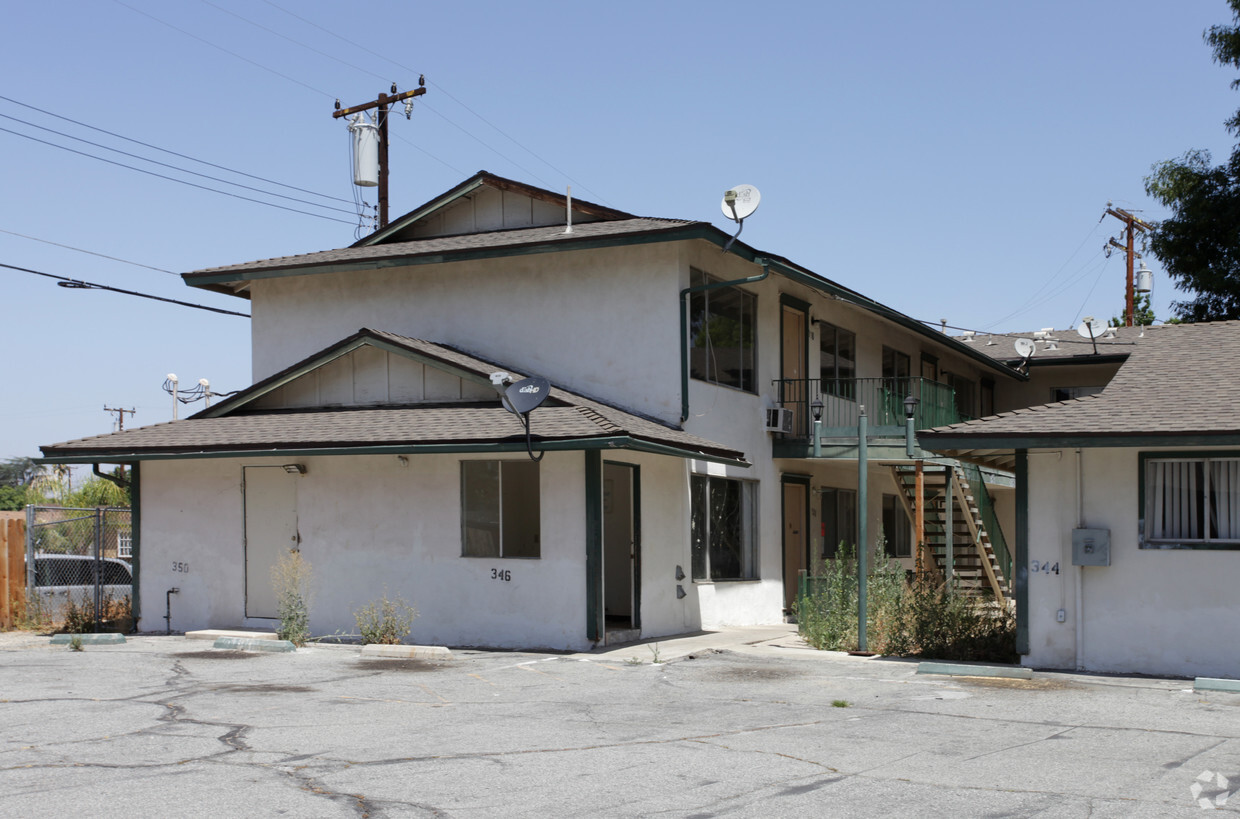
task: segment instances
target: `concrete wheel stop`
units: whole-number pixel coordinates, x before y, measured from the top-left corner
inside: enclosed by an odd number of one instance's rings
[[[50,644],[55,645],[66,645],[72,642],[74,638],[80,639],[81,645],[111,645],[127,643],[124,635],[120,633],[86,633],[84,634],[56,634],[51,637]]]
[[[994,677],[999,678],[1024,679],[1032,679],[1032,669],[1018,666],[995,666],[954,663],[923,662],[918,665],[917,674],[932,674],[950,676]]]

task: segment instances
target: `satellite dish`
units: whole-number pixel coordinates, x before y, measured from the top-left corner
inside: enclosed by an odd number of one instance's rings
[[[540,377],[530,377],[514,383],[507,387],[503,396],[506,407],[515,413],[524,416],[539,406],[547,399],[550,389],[550,384],[547,379]]]
[[[725,216],[733,221],[740,222],[756,211],[761,199],[759,190],[751,185],[743,184],[734,187],[725,192],[721,205],[721,210]]]
[[[1107,330],[1107,325],[1103,322],[1092,317],[1088,317],[1077,327],[1077,332],[1081,337],[1092,340],[1101,336]]]
[[[1015,351],[1024,359],[1030,359],[1036,352],[1036,346],[1033,341],[1025,338],[1018,338],[1015,342]]]

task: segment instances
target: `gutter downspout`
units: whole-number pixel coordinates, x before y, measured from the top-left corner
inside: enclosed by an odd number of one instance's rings
[[[123,490],[129,488],[130,484],[129,480],[112,475],[107,474],[101,471],[99,463],[92,463],[92,470],[93,474],[116,485]]]
[[[681,424],[689,417],[689,358],[688,335],[688,296],[693,293],[725,287],[754,283],[766,279],[770,274],[770,260],[764,257],[755,257],[754,262],[760,264],[763,270],[761,274],[745,278],[722,282],[717,282],[685,288],[680,293],[680,310],[681,384],[682,399],[681,404]]]
[[[1084,658],[1084,615],[1083,611],[1084,601],[1083,587],[1084,575],[1084,566],[1074,566],[1076,575],[1075,590],[1075,666],[1078,671],[1085,669]],[[1076,452],[1077,516],[1076,528],[1084,528],[1084,494],[1083,471],[1083,451],[1077,447]]]

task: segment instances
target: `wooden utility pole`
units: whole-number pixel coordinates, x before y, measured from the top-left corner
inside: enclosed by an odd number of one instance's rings
[[[137,414],[135,409],[111,408],[104,406],[104,410],[110,413],[116,413],[118,417],[118,431],[123,431],[124,416],[127,413],[131,415]]]
[[[1125,223],[1126,244],[1122,245],[1113,238],[1109,239],[1109,245],[1124,250],[1126,257],[1126,283],[1125,326],[1130,327],[1134,325],[1134,273],[1133,268],[1134,246],[1134,229],[1145,231],[1150,229],[1150,225],[1126,210],[1114,208],[1108,203],[1105,215],[1110,215]]]
[[[391,87],[391,96],[381,92],[375,101],[341,109],[339,100],[336,101],[336,109],[333,113],[333,118],[339,118],[376,108],[378,109],[377,123],[379,134],[378,156],[379,162],[378,202],[379,212],[379,229],[385,228],[388,224],[388,106],[392,104],[425,94],[424,77],[419,76],[419,88],[397,94],[397,87],[394,82]]]

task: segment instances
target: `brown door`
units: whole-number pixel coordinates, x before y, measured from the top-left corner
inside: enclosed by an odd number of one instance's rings
[[[809,403],[806,360],[806,315],[803,311],[785,304],[782,311],[781,378],[785,380],[784,406],[792,409],[794,414],[793,429],[796,435],[808,434],[807,417]]]
[[[807,529],[808,485],[804,483],[785,481],[783,485],[783,527],[785,608],[791,610],[796,598],[800,572],[808,568],[808,533]]]

